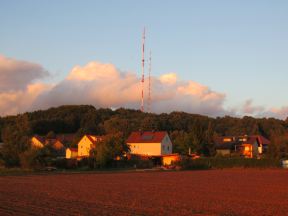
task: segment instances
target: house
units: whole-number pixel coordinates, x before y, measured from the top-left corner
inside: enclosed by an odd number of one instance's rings
[[[126,142],[127,144],[130,148],[130,154],[140,155],[153,156],[160,156],[165,155],[172,154],[172,143],[167,132],[163,131],[139,131],[137,132],[132,132],[128,138]]]
[[[78,155],[78,149],[76,148],[67,148],[66,150],[66,154],[65,158],[68,159],[76,159]]]
[[[60,143],[64,145],[62,146],[70,146],[73,142],[75,138],[75,134],[57,134],[55,138],[60,142],[62,142]]]
[[[37,148],[39,149],[49,145],[50,146],[60,154],[63,155],[65,155],[65,146],[70,146],[73,141],[74,137],[74,134],[59,134],[61,135],[56,135],[56,136],[52,138],[48,138],[44,136],[34,135],[31,139],[31,147],[33,148]]]
[[[97,142],[99,142],[103,140],[103,138],[102,136],[88,135],[84,135],[81,139],[78,144],[78,157],[81,158],[85,157],[89,157],[90,153],[90,150],[93,148],[95,148]]]
[[[45,144],[45,138],[41,136],[35,135],[31,138],[31,147],[34,148],[43,148]]]
[[[219,155],[226,156],[230,156],[234,154],[238,154],[246,158],[260,157],[261,155],[266,153],[268,146],[270,143],[270,141],[264,137],[260,135],[253,135],[249,136],[245,135],[243,136],[231,136],[219,137],[215,138],[214,142],[216,143],[216,153]]]

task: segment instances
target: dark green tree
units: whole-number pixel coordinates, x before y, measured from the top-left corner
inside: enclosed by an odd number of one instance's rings
[[[103,141],[97,143],[96,147],[91,152],[91,158],[92,156],[95,160],[97,168],[98,167],[104,167],[109,166],[110,163],[118,158],[122,158],[129,150],[129,147],[128,147],[122,134],[120,133],[116,133],[118,134],[111,134],[104,137]]]

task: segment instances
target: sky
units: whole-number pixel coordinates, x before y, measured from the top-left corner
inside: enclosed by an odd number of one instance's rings
[[[151,111],[156,113],[176,111],[181,111],[216,116],[230,115],[239,116],[250,115],[258,117],[274,117],[284,119],[288,116],[287,86],[288,70],[288,2],[279,0],[275,1],[255,0],[232,1],[226,0],[180,1],[148,0],[144,1],[114,0],[100,1],[54,0],[48,1],[26,0],[0,0],[0,115],[2,116],[67,104],[91,104],[97,107],[123,107],[140,109],[141,44],[142,30],[146,27],[146,63],[148,63],[148,52],[152,51],[152,100]],[[147,97],[147,79],[144,93]],[[146,78],[148,64],[146,64]],[[147,98],[145,106],[147,111]]]

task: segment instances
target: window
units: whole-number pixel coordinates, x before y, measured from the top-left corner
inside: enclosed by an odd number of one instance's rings
[[[167,146],[167,150],[169,151],[169,146]]]

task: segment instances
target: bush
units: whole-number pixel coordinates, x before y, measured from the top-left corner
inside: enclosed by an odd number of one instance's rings
[[[153,161],[148,158],[142,158],[136,155],[132,155],[130,159],[130,160],[126,161],[130,164],[130,166],[134,168],[145,169],[152,168],[154,166]]]
[[[56,167],[62,169],[66,169],[67,167],[67,162],[65,158],[56,158],[51,161],[51,166]]]
[[[211,165],[209,160],[203,159],[194,159],[194,160],[190,158],[186,158],[186,159],[181,160],[178,162],[176,162],[176,165],[179,165],[182,169],[189,170],[206,170],[211,168]]]
[[[65,164],[65,168],[68,169],[73,169],[77,168],[77,162],[78,164],[77,159],[66,159]]]
[[[36,149],[31,149],[24,152],[19,155],[20,163],[20,164],[22,168],[31,169],[38,169],[42,167],[43,165],[43,164],[39,157],[39,151]]]

